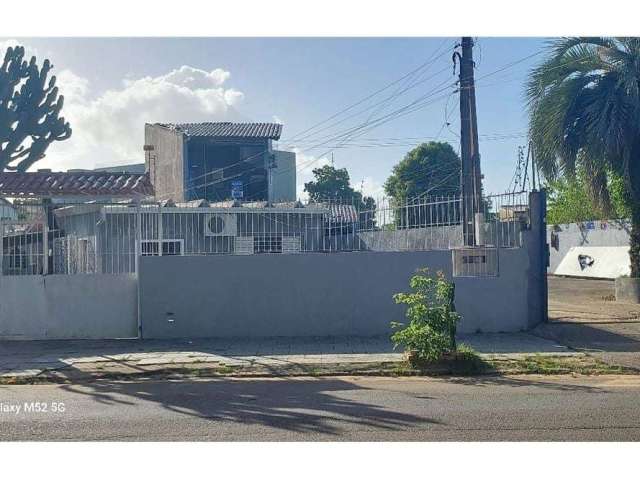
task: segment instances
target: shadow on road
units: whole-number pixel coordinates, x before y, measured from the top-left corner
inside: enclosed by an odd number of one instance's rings
[[[342,425],[347,424],[379,429],[398,430],[423,423],[439,423],[426,417],[402,413],[358,400],[358,390],[368,390],[353,383],[338,379],[297,379],[284,382],[273,380],[258,380],[216,379],[205,381],[148,381],[136,383],[100,381],[82,385],[65,385],[61,387],[69,392],[90,396],[102,404],[142,407],[145,402],[152,402],[169,411],[198,418],[252,425],[256,424],[296,432],[340,435],[335,420]]]
[[[517,388],[520,387],[533,387],[565,392],[585,392],[592,393],[605,392],[602,388],[585,385],[579,385],[574,383],[562,381],[554,382],[541,380],[530,378],[522,378],[503,376],[497,376],[489,375],[487,376],[465,377],[459,377],[448,379],[449,382],[461,385],[469,386],[488,387],[500,386]]]
[[[567,323],[561,322],[552,322],[542,325],[535,329],[535,334],[556,341],[561,344],[566,345],[574,349],[588,351],[629,352],[640,352],[640,332],[639,325],[632,323],[622,323],[617,322],[608,324]]]

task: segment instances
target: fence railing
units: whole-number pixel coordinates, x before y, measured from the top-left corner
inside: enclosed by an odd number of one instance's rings
[[[243,203],[207,204],[203,202],[173,203],[55,203],[43,201],[19,200],[0,204],[0,275],[13,275],[105,273],[135,273],[140,256],[166,256],[231,254],[235,255],[426,250],[454,249],[464,246],[461,197],[418,197],[402,203],[387,198],[358,204],[335,201],[285,204]],[[529,221],[527,193],[486,196],[475,225],[477,244],[492,248],[521,247],[521,233]]]

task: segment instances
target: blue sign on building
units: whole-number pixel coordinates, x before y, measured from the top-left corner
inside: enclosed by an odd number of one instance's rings
[[[241,181],[232,181],[231,186],[231,196],[233,199],[238,200],[243,198],[243,182]]]

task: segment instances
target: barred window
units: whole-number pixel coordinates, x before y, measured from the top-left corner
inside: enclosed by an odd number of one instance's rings
[[[162,240],[162,256],[179,255],[183,255],[183,240]],[[159,256],[159,240],[146,240],[141,242],[141,256]]]
[[[282,236],[255,236],[254,239],[254,254],[267,253],[282,253]]]

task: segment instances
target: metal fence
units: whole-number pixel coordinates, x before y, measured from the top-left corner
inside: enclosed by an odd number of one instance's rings
[[[140,256],[212,255],[221,254],[245,255],[342,252],[349,251],[388,251],[452,249],[464,247],[460,197],[423,197],[400,203],[387,199],[359,204],[343,202],[268,204],[264,202],[208,204],[204,202],[174,203],[55,203],[44,201],[16,200],[0,205],[0,275],[115,273],[135,273]],[[476,227],[477,243],[487,248],[512,248],[521,246],[521,232],[528,227],[529,217],[527,192],[486,196]]]

